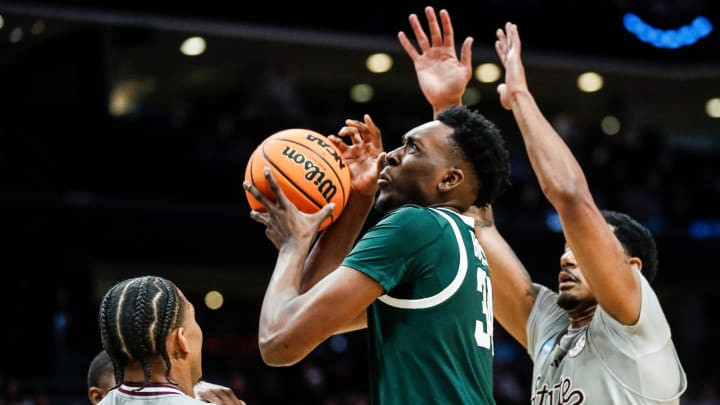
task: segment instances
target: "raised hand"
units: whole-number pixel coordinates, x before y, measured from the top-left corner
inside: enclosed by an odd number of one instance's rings
[[[323,221],[332,214],[335,204],[330,202],[313,214],[304,213],[297,208],[287,197],[277,183],[269,168],[265,167],[264,171],[274,202],[261,192],[248,181],[244,181],[244,186],[265,208],[266,212],[251,211],[250,215],[252,219],[266,226],[266,235],[279,250],[287,244],[293,243],[305,249],[309,249]]]
[[[364,114],[364,122],[350,119],[345,121],[345,126],[339,131],[337,136],[329,135],[328,137],[341,152],[350,169],[352,192],[368,196],[373,196],[377,190],[377,180],[385,156],[382,143],[381,133],[368,114]],[[350,139],[350,144],[344,142],[342,138]]]
[[[409,15],[410,24],[414,32],[420,51],[415,48],[402,30],[398,34],[398,38],[401,44],[413,62],[421,90],[428,101],[433,107],[436,115],[442,110],[452,105],[461,103],[463,93],[472,76],[471,49],[473,38],[468,36],[462,44],[460,59],[458,59],[455,46],[453,28],[448,11],[443,9],[439,12],[442,30],[433,8],[428,6],[425,10],[430,35],[430,39],[426,34],[416,14]]]
[[[521,43],[517,26],[509,22],[505,24],[505,29],[498,29],[496,32],[497,39],[495,43],[496,51],[505,70],[505,81],[498,86],[497,90],[499,94],[502,106],[507,110],[511,110],[515,95],[519,92],[528,92],[526,76],[521,56]]]

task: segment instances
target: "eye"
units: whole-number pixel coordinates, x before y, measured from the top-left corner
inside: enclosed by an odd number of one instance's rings
[[[418,148],[414,141],[411,139],[409,138],[405,140],[404,145],[406,151],[416,151]]]

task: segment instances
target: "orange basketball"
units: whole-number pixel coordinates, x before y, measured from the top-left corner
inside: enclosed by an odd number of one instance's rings
[[[245,180],[250,182],[260,191],[272,200],[272,195],[263,173],[264,166],[270,168],[279,186],[288,198],[302,211],[308,213],[316,212],[328,203],[334,202],[335,206],[332,215],[321,224],[320,230],[324,229],[338,218],[346,205],[350,192],[351,181],[350,171],[339,150],[327,137],[313,130],[293,128],[276,132],[264,140],[253,152],[246,167]],[[258,211],[264,211],[265,207],[246,190],[245,194],[251,208]]]

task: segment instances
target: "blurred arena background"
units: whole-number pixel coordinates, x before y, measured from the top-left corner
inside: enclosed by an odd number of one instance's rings
[[[265,367],[256,348],[256,332],[260,303],[276,254],[259,224],[252,222],[241,185],[248,156],[262,139],[281,128],[308,127],[327,134],[337,132],[344,120],[370,113],[383,131],[385,148],[395,147],[404,131],[432,117],[419,91],[412,66],[396,40],[398,30],[409,30],[407,15],[429,5],[450,10],[458,43],[467,35],[474,36],[474,66],[498,62],[493,47],[495,30],[508,20],[519,24],[530,83],[541,107],[569,143],[585,170],[599,206],[628,212],[654,231],[660,250],[660,272],[655,286],[670,322],[690,383],[682,404],[720,404],[720,371],[717,255],[720,239],[720,9],[715,1],[615,0],[611,1],[479,0],[472,2],[398,2],[188,3],[169,6],[128,2],[70,1],[0,2],[0,260],[5,313],[0,340],[0,404],[86,404],[86,366],[101,347],[96,317],[99,300],[109,286],[132,275],[157,274],[175,281],[197,308],[198,320],[205,333],[204,370],[208,381],[231,386],[249,404],[365,404],[367,387],[364,332],[334,337],[301,363],[287,369]],[[563,242],[555,215],[540,193],[510,113],[501,109],[495,91],[498,81],[480,81],[493,67],[484,67],[473,80],[464,100],[501,125],[513,157],[513,188],[496,203],[499,226],[537,280],[554,286]],[[528,403],[531,365],[528,356],[499,326],[495,328],[496,392],[499,405]],[[627,12],[662,30],[676,29],[703,16],[712,29],[702,35],[688,28],[681,46],[666,41],[655,46],[634,36],[623,23]],[[581,92],[578,78],[589,71],[601,75],[603,87],[597,91]],[[379,52],[393,61],[384,73],[369,72],[366,59]]]

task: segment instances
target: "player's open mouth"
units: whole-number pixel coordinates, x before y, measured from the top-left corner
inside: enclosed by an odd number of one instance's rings
[[[566,271],[561,271],[558,276],[558,280],[559,286],[560,289],[572,287],[570,286],[574,285],[577,281],[577,279],[571,275],[571,274]]]
[[[383,174],[381,173],[377,181],[378,186],[379,185],[383,185],[391,183],[391,179],[390,178],[387,174]]]

